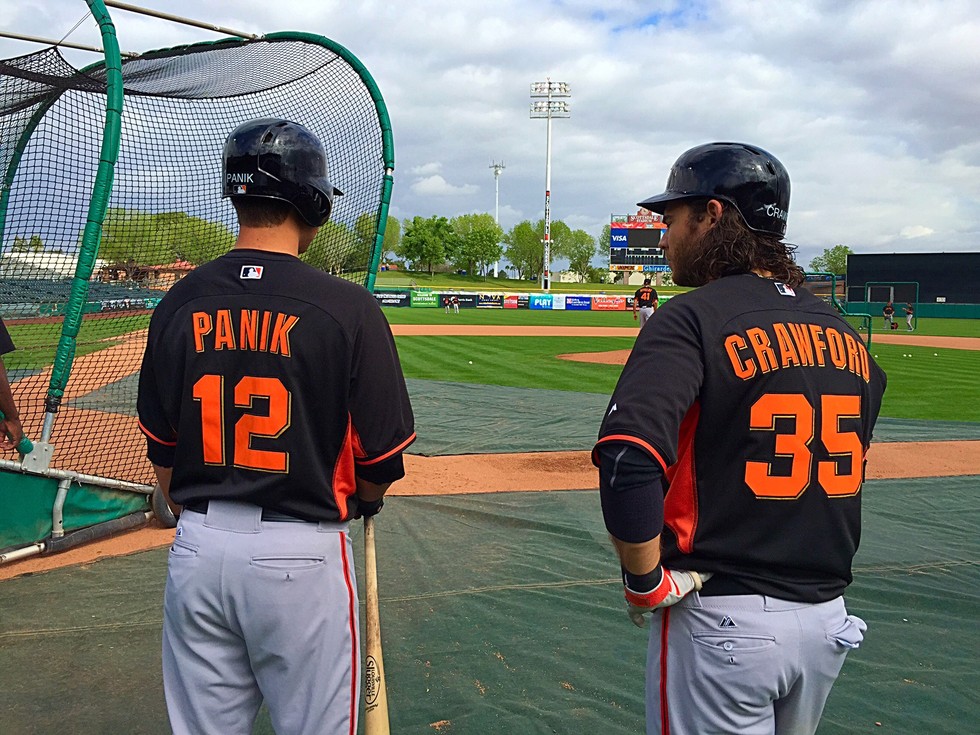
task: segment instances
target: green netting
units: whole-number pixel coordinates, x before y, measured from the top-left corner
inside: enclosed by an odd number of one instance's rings
[[[433,497],[391,498],[379,518],[378,543],[381,610],[393,733],[564,734],[643,732],[643,633],[628,623],[595,492],[555,492]],[[909,733],[958,733],[971,731],[980,676],[974,660],[980,641],[975,617],[980,599],[980,546],[975,477],[869,482],[864,486],[864,533],[847,597],[849,609],[870,624],[864,645],[850,655],[830,698],[819,735],[877,731]],[[166,550],[159,550],[1,583],[0,647],[6,664],[0,668],[0,733],[41,732],[66,726],[79,735],[166,732],[159,653]],[[256,733],[272,733],[267,717],[261,717]],[[362,550],[360,524],[354,524],[355,549]]]
[[[345,192],[304,258],[313,265],[371,288],[377,268],[390,194],[394,151],[384,102],[371,76],[349,51],[322,36],[282,32],[256,40],[231,39],[148,52],[121,62],[123,102],[114,182],[95,187],[97,173],[106,168],[103,133],[113,64],[99,63],[81,70],[72,67],[55,48],[0,62],[0,167],[5,175],[0,210],[0,311],[24,352],[13,357],[16,369],[37,375],[37,379],[18,381],[14,391],[29,433],[38,437],[45,396],[70,403],[80,395],[134,373],[149,312],[170,286],[192,268],[226,251],[234,241],[234,211],[220,196],[221,149],[230,130],[255,117],[284,117],[304,124],[319,135],[327,148],[332,181]],[[91,447],[100,447],[100,474],[113,478],[146,483],[153,479],[140,446],[118,442],[86,412],[61,411],[50,441],[58,447],[52,465],[69,469],[58,457],[74,457]],[[107,213],[88,250],[82,246],[90,204],[108,198]],[[123,434],[137,430],[132,420],[117,429]],[[70,294],[71,281],[82,284]]]

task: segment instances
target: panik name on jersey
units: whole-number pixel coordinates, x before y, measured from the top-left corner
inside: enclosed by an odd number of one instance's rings
[[[766,327],[752,327],[728,335],[723,342],[735,375],[743,380],[748,380],[758,375],[781,369],[796,367],[831,367],[858,375],[866,382],[870,382],[869,356],[864,343],[847,332],[813,323],[785,323],[778,322]]]
[[[291,357],[289,338],[291,330],[299,323],[299,316],[263,310],[237,310],[237,318],[231,309],[219,309],[214,312],[196,311],[192,313],[192,329],[196,352],[203,353],[207,347],[216,350],[246,350],[275,353],[286,357]]]

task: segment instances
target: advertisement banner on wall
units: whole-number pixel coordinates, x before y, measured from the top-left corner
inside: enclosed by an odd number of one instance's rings
[[[503,308],[504,295],[496,294],[479,294],[477,301],[477,308]]]
[[[411,305],[411,301],[410,292],[406,291],[377,291],[374,295],[377,300],[382,307],[407,307]]]
[[[411,291],[410,303],[411,307],[426,308],[432,308],[439,307],[441,304],[438,294],[430,292],[421,292]]]
[[[530,294],[529,304],[529,308],[533,310],[552,310],[553,297],[552,294]]]
[[[552,294],[552,310],[564,310],[566,301],[566,294]]]
[[[592,304],[592,297],[587,296],[567,295],[565,298],[565,310],[591,310]]]
[[[627,301],[626,297],[620,296],[592,296],[591,309],[597,311],[621,311],[627,309]]]
[[[508,309],[515,309],[519,308],[524,309],[529,308],[529,294],[513,294],[511,295],[506,295],[503,300],[503,308]]]
[[[457,294],[451,294],[450,297],[455,296],[458,300],[460,308],[476,308],[477,304],[477,294],[467,294],[459,293]]]

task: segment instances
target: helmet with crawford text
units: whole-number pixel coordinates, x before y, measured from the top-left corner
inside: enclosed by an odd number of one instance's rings
[[[665,192],[640,202],[638,206],[662,214],[667,203],[687,199],[708,197],[722,200],[734,206],[747,226],[754,231],[783,237],[786,231],[790,196],[790,179],[785,167],[771,153],[752,145],[729,142],[715,142],[694,147],[682,154],[671,168]]]
[[[328,220],[333,206],[333,198],[343,194],[328,179],[327,158],[324,146],[316,135],[300,124],[282,119],[263,118],[244,123],[232,132],[225,143],[223,154],[223,197],[240,198],[254,197],[280,200],[291,204],[308,225],[318,228]]]

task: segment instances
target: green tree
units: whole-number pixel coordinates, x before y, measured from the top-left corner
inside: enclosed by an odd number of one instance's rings
[[[452,219],[450,224],[453,234],[447,254],[456,267],[465,267],[468,273],[484,272],[487,265],[499,259],[504,249],[500,244],[503,233],[491,215],[486,213],[460,215]]]
[[[504,238],[506,246],[504,253],[517,270],[521,278],[541,275],[544,267],[544,220],[542,219],[533,224],[527,220],[516,225]],[[550,223],[550,260],[570,257],[569,249],[572,242],[572,231],[562,220],[555,220]]]
[[[34,234],[29,239],[22,236],[15,236],[11,250],[17,252],[40,252],[44,250],[44,246],[42,238],[38,235]]]
[[[383,259],[388,259],[389,255],[393,255],[398,252],[401,239],[401,223],[396,217],[389,215],[386,221],[386,226],[382,246],[383,250],[382,255]]]
[[[166,246],[177,257],[197,265],[208,262],[227,252],[234,246],[235,236],[225,225],[189,215],[183,211],[152,215],[157,231],[156,236],[160,245]]]
[[[453,233],[449,222],[446,217],[434,216],[427,218],[417,216],[407,223],[402,238],[398,254],[412,264],[413,269],[419,270],[418,266],[424,267],[431,275],[434,265],[442,264],[446,259],[446,244],[452,245]]]
[[[591,263],[592,259],[597,253],[597,244],[595,239],[584,230],[578,229],[569,232],[565,243],[563,256],[569,259],[569,270],[586,280],[589,280],[592,267]]]
[[[330,220],[321,226],[308,249],[301,257],[303,261],[321,270],[337,275],[352,267],[357,258],[363,243],[359,242],[357,236],[342,222]]]
[[[529,220],[524,220],[513,227],[503,238],[505,245],[504,254],[517,272],[519,279],[538,276],[543,267],[543,248],[542,244],[543,226],[540,233]]]
[[[99,253],[100,257],[114,264],[152,265],[170,263],[177,257],[172,247],[173,239],[166,234],[167,229],[177,213],[167,213],[163,215],[155,215],[128,209],[109,209],[103,223]],[[128,275],[132,275],[127,269]]]
[[[847,254],[854,254],[850,248],[842,244],[838,244],[832,248],[825,249],[821,255],[811,259],[810,266],[811,271],[824,272],[828,272],[837,275],[841,275],[846,274],[847,266]]]

